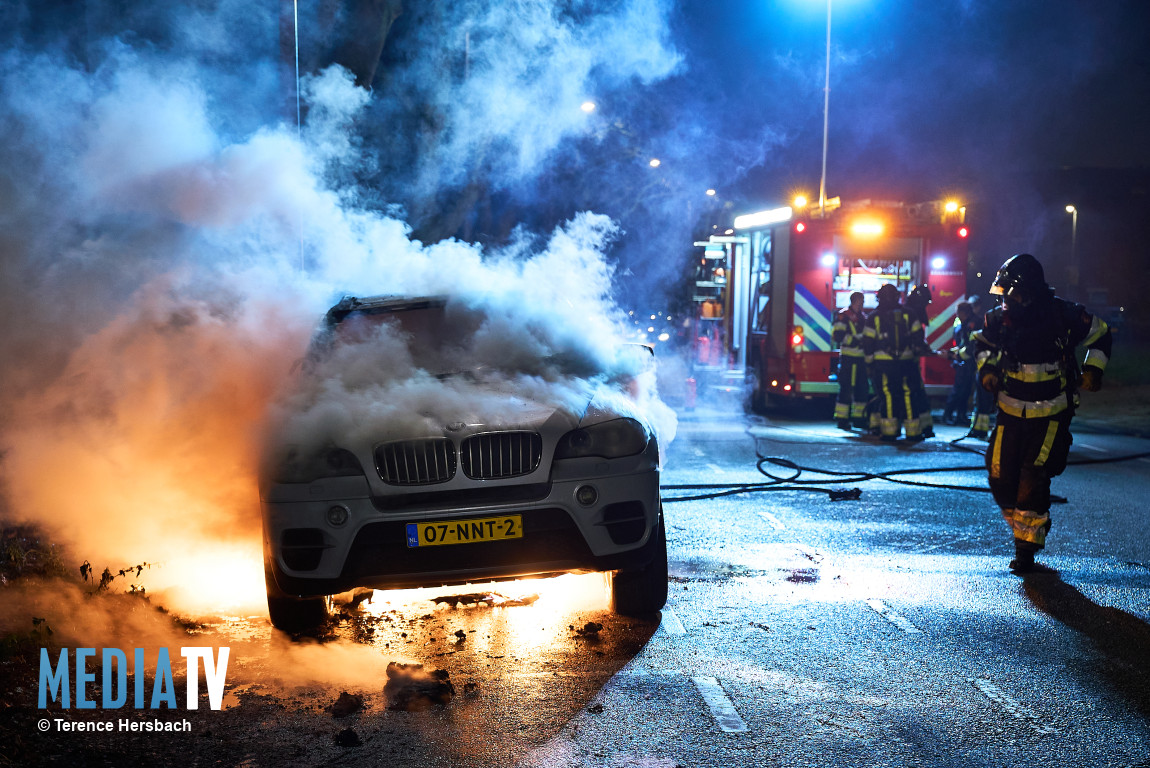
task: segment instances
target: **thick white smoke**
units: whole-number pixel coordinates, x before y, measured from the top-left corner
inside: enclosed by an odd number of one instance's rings
[[[0,443],[5,518],[39,523],[77,559],[122,568],[147,561],[155,566],[139,578],[152,592],[195,586],[194,595],[172,596],[178,607],[213,609],[261,602],[256,471],[268,407],[283,388],[325,309],[342,294],[451,295],[482,308],[488,320],[472,351],[495,358],[510,371],[508,380],[535,395],[568,398],[576,391],[603,386],[616,365],[613,342],[620,314],[611,299],[612,273],[605,256],[617,227],[604,217],[584,212],[543,239],[525,233],[500,251],[454,241],[428,245],[412,241],[404,221],[357,205],[362,191],[328,183],[358,158],[348,129],[371,98],[337,68],[308,80],[309,121],[300,138],[294,126],[267,124],[237,137],[222,129],[228,111],[191,63],[112,45],[96,71],[87,72],[58,57],[11,51],[3,57],[4,117],[0,127],[3,308]],[[326,394],[341,405],[312,401],[303,409],[328,429],[381,406],[379,385],[352,387],[347,382],[387,370],[391,408],[452,394],[449,386],[405,367],[399,349],[361,371],[351,366]],[[583,360],[584,376],[557,376],[538,361],[560,353]],[[654,76],[641,57],[631,67],[642,77]],[[660,409],[668,438],[674,417]]]

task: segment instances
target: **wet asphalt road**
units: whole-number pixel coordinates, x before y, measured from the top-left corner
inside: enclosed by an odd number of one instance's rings
[[[988,493],[863,481],[767,466],[776,476],[830,490],[859,488],[860,498],[833,502],[824,490],[768,491],[666,503],[672,581],[669,605],[657,624],[608,614],[599,576],[494,587],[529,604],[435,600],[426,593],[382,596],[345,615],[324,648],[350,647],[370,657],[373,667],[343,686],[364,698],[363,708],[336,719],[328,707],[338,689],[317,684],[296,689],[295,704],[276,697],[258,731],[216,728],[246,763],[495,766],[1150,766],[1150,555],[1141,500],[1150,496],[1150,459],[1073,465],[1053,488],[1068,501],[1057,506],[1045,562],[1052,570],[1022,579],[1007,572],[1012,540]],[[948,443],[962,432],[940,427],[940,439],[914,445],[884,445],[818,421],[702,412],[685,415],[666,455],[664,485],[753,484],[769,481],[756,467],[757,452],[808,467],[849,473],[981,466],[983,442]],[[455,691],[446,705],[413,712],[388,708],[379,666],[395,659],[446,671]],[[270,690],[261,667],[302,643],[259,628],[238,677],[253,681],[235,698],[249,708]],[[1150,440],[1079,432],[1071,462],[1111,458],[1150,451]],[[982,469],[899,476],[916,482],[985,488]],[[667,490],[666,497],[716,492],[712,489]]]
[[[655,621],[628,619],[607,612],[604,580],[598,574],[451,590],[381,593],[357,609],[347,605],[322,637],[291,637],[270,628],[265,615],[219,619],[176,634],[161,613],[132,614],[167,645],[229,645],[232,657],[224,710],[164,713],[163,717],[192,720],[192,733],[164,737],[58,734],[38,739],[17,727],[22,764],[315,766],[336,765],[499,767],[844,766],[1105,766],[1150,767],[1150,556],[1143,499],[1150,498],[1150,458],[1097,462],[1150,451],[1150,440],[1078,430],[1068,472],[1055,481],[1054,527],[1042,560],[1052,570],[1021,579],[1007,571],[1012,539],[985,489],[980,442],[949,443],[962,431],[939,427],[940,438],[920,444],[882,444],[808,418],[748,416],[735,411],[682,414],[678,435],[666,450],[664,477],[671,577],[669,605]],[[668,499],[769,482],[756,466],[759,455],[784,459],[806,470],[764,465],[796,490],[757,491],[679,502]],[[857,475],[915,468],[934,471],[897,477],[959,490],[898,484]],[[833,501],[827,491],[858,489],[859,497]],[[107,719],[106,713],[72,711],[71,719]],[[17,685],[34,691],[34,677]]]
[[[524,763],[532,765],[1123,766],[1150,765],[1150,552],[1144,533],[1150,460],[1073,465],[1053,488],[1068,500],[1053,510],[1055,522],[1044,561],[1053,571],[1021,579],[1007,572],[1012,540],[988,493],[898,485],[878,480],[844,484],[810,471],[798,477],[828,488],[858,487],[859,500],[831,501],[826,493],[781,490],[667,505],[674,590],[660,629],[638,655],[595,698],[612,718],[582,714]],[[940,439],[914,445],[884,445],[818,422],[736,417],[720,421],[685,418],[668,459],[665,484],[760,483],[755,454],[783,457],[803,466],[849,472],[980,465],[983,457],[948,443],[963,432],[940,427]],[[1078,434],[1071,461],[1106,459],[1150,450],[1146,441],[1116,435]],[[918,482],[986,487],[982,470],[901,476]],[[985,444],[962,440],[961,446],[979,451]]]

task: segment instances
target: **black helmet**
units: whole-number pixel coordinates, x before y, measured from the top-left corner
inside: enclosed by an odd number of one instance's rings
[[[876,295],[877,299],[880,304],[884,304],[897,303],[899,299],[899,291],[893,284],[885,283],[877,290]]]
[[[932,295],[929,287],[925,284],[921,284],[914,287],[908,297],[908,304],[924,306],[932,302]]]
[[[1024,252],[1007,259],[999,269],[996,277],[989,291],[992,294],[1018,299],[1024,302],[1038,298],[1049,290],[1045,281],[1043,268],[1035,257]]]

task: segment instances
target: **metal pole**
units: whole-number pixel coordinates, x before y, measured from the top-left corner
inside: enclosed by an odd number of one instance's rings
[[[819,198],[820,216],[824,213],[826,198],[826,168],[827,162],[829,99],[829,79],[831,44],[831,0],[827,0],[827,23],[826,46],[825,82],[824,91],[824,129],[822,155],[822,169]]]
[[[295,73],[297,120],[297,140],[302,144],[302,114],[300,80],[298,18],[298,0],[293,0],[293,16],[295,59]],[[304,245],[304,232],[303,213],[301,209],[299,216],[298,227],[298,260],[300,271],[303,272],[305,268]]]
[[[1071,258],[1068,272],[1070,285],[1071,289],[1076,289],[1078,282],[1078,271],[1076,239],[1077,223],[1078,212],[1076,206],[1072,205],[1067,205],[1065,210],[1072,215],[1072,229],[1071,252]]]
[[[1077,267],[1076,248],[1076,241],[1077,219],[1078,212],[1076,208],[1072,213],[1072,250],[1071,255],[1073,264]]]
[[[1079,275],[1079,267],[1077,259],[1077,247],[1076,243],[1077,223],[1078,210],[1075,208],[1072,215],[1072,263],[1071,267],[1072,283],[1072,289],[1077,292]]]

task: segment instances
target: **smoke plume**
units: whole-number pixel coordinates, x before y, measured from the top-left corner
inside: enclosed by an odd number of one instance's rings
[[[86,65],[65,54],[66,46],[32,44],[31,35],[4,54],[0,132],[0,276],[3,280],[0,393],[0,467],[6,520],[38,522],[77,559],[118,568],[149,562],[143,582],[189,610],[217,610],[260,602],[257,467],[270,406],[293,378],[319,317],[342,294],[450,295],[482,310],[487,324],[475,338],[477,354],[497,358],[511,384],[562,399],[590,389],[612,398],[612,377],[634,365],[615,358],[612,343],[622,317],[612,297],[613,272],[606,255],[619,228],[601,214],[579,213],[549,234],[521,231],[503,247],[482,248],[453,239],[430,245],[410,239],[410,226],[370,192],[348,182],[365,156],[353,125],[370,112],[372,97],[336,66],[303,81],[309,119],[300,131],[269,114],[254,120],[253,109],[276,102],[267,51],[250,56],[250,97],[237,104],[236,53],[222,46],[222,31],[198,8],[192,28],[136,46],[128,38],[86,41]],[[559,58],[538,70],[475,62],[490,87],[552,89],[564,68],[604,72],[614,81],[656,78],[667,71],[655,6],[645,1],[614,4],[625,17],[648,26],[647,45],[608,61],[604,52],[617,32],[594,14],[551,27],[541,4],[515,28],[522,39],[555,39],[548,51],[588,49],[582,59]],[[519,148],[515,173],[529,173],[570,125],[516,124],[477,110],[492,134]],[[402,349],[344,376],[393,372],[386,385],[415,399],[444,396],[441,382],[405,365]],[[339,386],[340,406],[319,404],[319,415],[345,408],[377,408],[379,389]],[[539,361],[560,354],[582,361],[578,376],[548,370]],[[497,3],[476,29],[499,22]],[[673,429],[673,415],[661,410],[665,430]],[[281,398],[272,418],[293,404]]]

